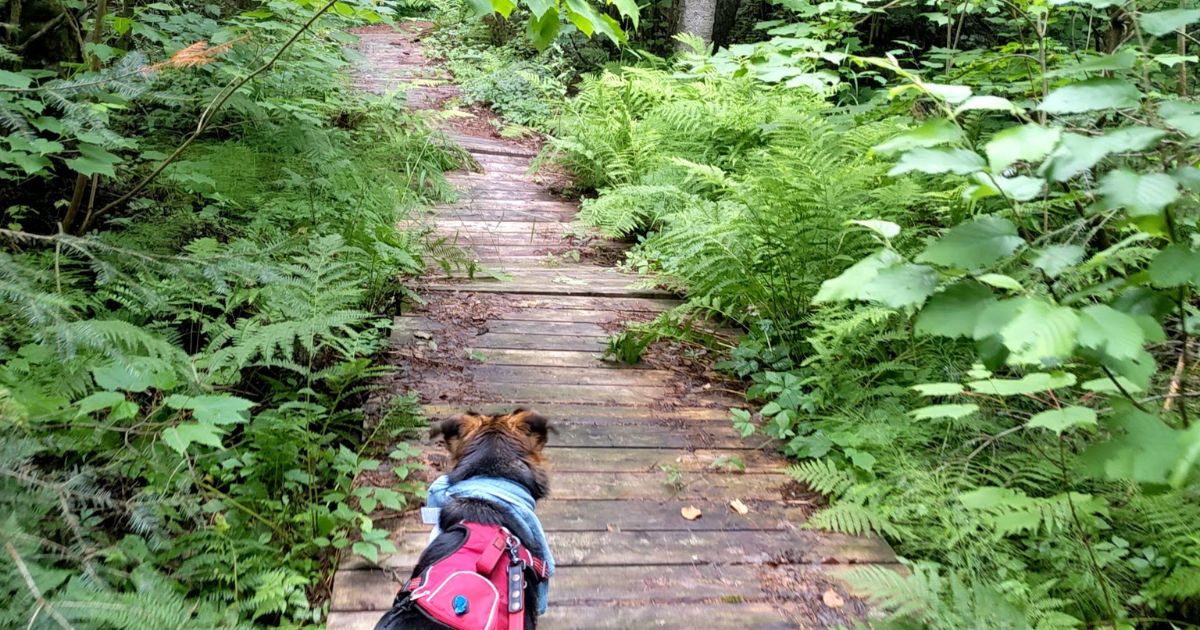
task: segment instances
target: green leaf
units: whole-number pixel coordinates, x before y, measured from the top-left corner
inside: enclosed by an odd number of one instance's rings
[[[931,148],[915,148],[902,155],[900,161],[887,173],[890,177],[914,171],[932,174],[952,173],[964,175],[983,170],[985,163],[982,157],[972,151],[964,149]]]
[[[886,239],[891,239],[900,234],[901,230],[900,226],[890,221],[876,220],[850,220],[849,224],[858,225],[870,229]]]
[[[93,379],[98,387],[108,390],[117,390],[141,393],[153,388],[164,391],[175,386],[176,380],[174,372],[169,364],[162,360],[148,357],[136,357],[131,359],[92,368]]]
[[[1200,105],[1181,101],[1164,101],[1158,105],[1158,114],[1167,125],[1193,139],[1200,138]]]
[[[998,330],[1004,345],[1010,351],[1009,362],[1013,364],[1057,364],[1070,355],[1075,346],[1080,317],[1073,309],[1034,299],[1018,299],[1015,315]]]
[[[184,455],[191,443],[197,443],[218,448],[223,448],[220,437],[222,433],[220,428],[211,424],[197,423],[183,423],[175,427],[168,428],[162,433],[163,442],[168,446],[179,453]]]
[[[1019,292],[1024,290],[1023,286],[1015,279],[1007,275],[992,273],[977,275],[976,280],[994,287]]]
[[[919,384],[911,387],[910,389],[917,391],[920,395],[929,397],[932,396],[951,396],[961,394],[964,390],[963,384],[955,383],[946,382],[942,383],[931,383]]]
[[[1148,127],[1132,126],[1112,131],[1102,136],[1088,136],[1070,133],[1063,134],[1060,143],[1039,170],[1040,174],[1055,181],[1065,181],[1090,169],[1110,154],[1145,150],[1151,147],[1161,138],[1166,135],[1165,131]]]
[[[984,148],[992,173],[1000,173],[1012,164],[1019,161],[1033,164],[1038,162],[1051,152],[1061,137],[1062,129],[1055,127],[1045,127],[1032,123],[1008,128],[995,134]]]
[[[917,148],[927,148],[949,143],[954,143],[963,139],[963,131],[950,120],[942,118],[932,118],[919,126],[908,130],[885,142],[874,147],[873,151],[882,155],[888,155],[901,151],[906,151]]]
[[[13,72],[0,69],[0,86],[17,89],[24,89],[29,87],[32,83],[32,77],[27,74]]]
[[[372,564],[378,564],[378,548],[375,544],[367,542],[354,542],[351,548],[353,553],[357,554],[367,560]]]
[[[835,301],[845,301],[857,299],[863,287],[877,276],[880,270],[903,262],[902,258],[891,249],[883,249],[870,256],[861,260],[836,277],[823,282],[812,302],[819,303]]]
[[[1165,207],[1179,198],[1178,185],[1172,177],[1162,173],[1143,174],[1123,169],[1110,171],[1100,182],[1099,192],[1104,198],[1106,206],[1111,209],[1124,207],[1130,216],[1137,217],[1158,215]]]
[[[961,103],[967,100],[972,94],[972,90],[969,86],[931,83],[926,83],[922,85],[930,94],[951,104]]]
[[[1105,418],[1104,426],[1114,436],[1107,442],[1095,444],[1080,454],[1087,472],[1093,476],[1113,480],[1125,480],[1151,484],[1165,484],[1170,480],[1177,461],[1183,454],[1181,440],[1183,432],[1175,430],[1165,424],[1158,416],[1137,410],[1124,400],[1114,400],[1114,411]]]
[[[200,421],[215,424],[228,424],[245,422],[248,418],[248,410],[256,404],[251,401],[227,394],[195,396],[187,396],[175,394],[168,397],[165,402],[171,409],[191,410],[193,417]]]
[[[339,15],[346,18],[353,18],[355,15],[355,8],[344,2],[338,1],[333,4],[333,11]]]
[[[477,17],[484,17],[493,14],[495,10],[491,1],[489,0],[468,0],[468,3]]]
[[[1122,50],[1112,54],[1087,57],[1077,63],[1059,68],[1046,73],[1046,77],[1056,77],[1089,73],[1120,71],[1132,69],[1138,57],[1130,50]]]
[[[1005,98],[989,95],[971,96],[957,107],[954,112],[956,116],[966,111],[980,110],[993,111],[1012,111],[1014,112],[1020,110],[1012,102]]]
[[[1151,263],[1148,269],[1151,282],[1155,287],[1166,288],[1181,286],[1190,283],[1200,287],[1200,252],[1180,243],[1175,243],[1168,246],[1159,252]]]
[[[877,275],[860,290],[858,299],[877,302],[896,309],[923,304],[937,287],[937,274],[932,268],[922,265],[906,264],[882,268]]]
[[[969,382],[968,386],[980,393],[1000,397],[1019,395],[1026,395],[1036,393],[1044,393],[1049,390],[1072,386],[1077,382],[1074,374],[1067,372],[1059,372],[1047,373],[1039,372],[1026,375],[1019,379],[986,379]]]
[[[1117,383],[1107,377],[1094,379],[1086,381],[1079,386],[1088,391],[1103,393],[1119,394],[1121,388],[1130,393],[1136,393],[1144,391],[1139,385],[1128,379],[1122,376],[1115,376]],[[1121,387],[1117,387],[1118,382]]]
[[[1025,176],[1006,177],[995,175],[988,175],[982,172],[973,175],[979,186],[973,198],[980,198],[1002,194],[1007,198],[1018,202],[1031,200],[1041,195],[1046,183],[1044,179]]]
[[[1024,242],[1011,222],[1001,217],[985,215],[968,222],[961,223],[950,230],[939,239],[931,244],[916,258],[916,262],[927,262],[950,268],[967,269],[975,269],[987,266],[1015,252]]]
[[[918,314],[914,329],[917,334],[951,337],[972,337],[981,313],[997,301],[991,291],[979,283],[971,281],[961,281],[934,295]]]
[[[1155,36],[1159,36],[1179,30],[1196,22],[1200,21],[1200,9],[1174,9],[1141,14],[1139,21],[1143,30]]]
[[[1077,4],[1089,6],[1093,8],[1100,9],[1106,8],[1112,6],[1121,6],[1128,0],[1050,0],[1050,5],[1056,5]]]
[[[1079,263],[1085,254],[1085,249],[1081,246],[1072,244],[1049,245],[1039,251],[1032,263],[1035,267],[1041,270],[1050,278],[1056,278],[1069,268]]]
[[[104,175],[110,177],[115,177],[114,165],[124,160],[99,146],[81,142],[77,147],[81,157],[68,160],[65,162],[67,166],[76,172],[88,177],[95,175]]]
[[[978,411],[978,405],[972,404],[944,404],[923,407],[909,412],[916,420],[940,419],[944,418],[957,419],[968,416]]]
[[[124,393],[113,391],[98,391],[79,401],[79,409],[76,415],[77,417],[86,415],[104,409],[110,409],[122,402],[126,400]]]
[[[639,7],[636,0],[613,0],[613,3],[617,8],[620,15],[630,20],[636,30],[638,26],[639,20]]]
[[[1058,435],[1069,429],[1081,426],[1097,426],[1097,416],[1095,411],[1089,408],[1078,406],[1070,406],[1065,408],[1046,411],[1036,414],[1025,425],[1032,428],[1045,428],[1053,431]]]
[[[554,40],[559,32],[561,23],[558,11],[555,6],[550,6],[538,18],[531,18],[528,24],[528,36],[536,48],[540,51],[544,51]]]
[[[1131,359],[1137,356],[1143,348],[1145,339],[1142,327],[1134,317],[1105,305],[1092,305],[1081,310],[1078,338],[1079,345],[1097,350],[1117,359]]]
[[[1134,85],[1122,79],[1104,78],[1091,78],[1056,89],[1046,96],[1038,110],[1053,114],[1071,114],[1110,109],[1137,108],[1143,95]]]

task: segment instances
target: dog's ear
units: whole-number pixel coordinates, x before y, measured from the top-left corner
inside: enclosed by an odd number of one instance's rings
[[[455,416],[431,423],[430,428],[430,438],[442,437],[447,443],[460,435],[463,422],[463,415]]]
[[[544,446],[548,439],[548,434],[556,430],[550,423],[548,419],[532,410],[519,409],[513,413],[520,422],[524,429],[537,440],[538,446]]]

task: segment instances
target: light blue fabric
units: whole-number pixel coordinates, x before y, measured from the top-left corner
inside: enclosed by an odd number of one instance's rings
[[[451,498],[479,499],[494,505],[509,515],[516,524],[518,531],[514,532],[532,553],[545,562],[549,577],[554,575],[554,563],[544,530],[534,511],[536,501],[524,486],[504,478],[488,477],[474,477],[452,485],[444,474],[430,485],[426,507],[440,510]],[[538,583],[537,591],[537,614],[544,614],[547,607],[549,578]],[[439,533],[436,523],[431,539]]]

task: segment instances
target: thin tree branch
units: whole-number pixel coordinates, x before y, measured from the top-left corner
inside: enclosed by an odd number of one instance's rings
[[[74,628],[44,597],[20,555],[11,542],[5,542],[5,548],[25,583],[30,593],[38,604],[40,609],[44,609],[59,626],[65,630],[74,630]]]
[[[178,147],[149,174],[137,183],[131,190],[97,210],[90,218],[84,222],[79,231],[84,232],[90,228],[92,222],[118,206],[123,204],[150,184],[194,142],[207,128],[213,117],[236,92],[254,78],[272,68],[282,55],[287,50],[324,14],[334,5],[337,0],[328,0],[301,28],[296,31],[268,61],[222,91],[201,115],[196,128]]]

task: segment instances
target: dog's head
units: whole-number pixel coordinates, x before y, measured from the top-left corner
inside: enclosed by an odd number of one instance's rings
[[[487,415],[471,412],[432,423],[430,437],[442,437],[449,452],[451,469],[448,475],[451,483],[478,476],[502,477],[525,485],[536,500],[544,497],[549,490],[542,452],[552,427],[547,419],[533,411],[518,409],[507,414]]]

